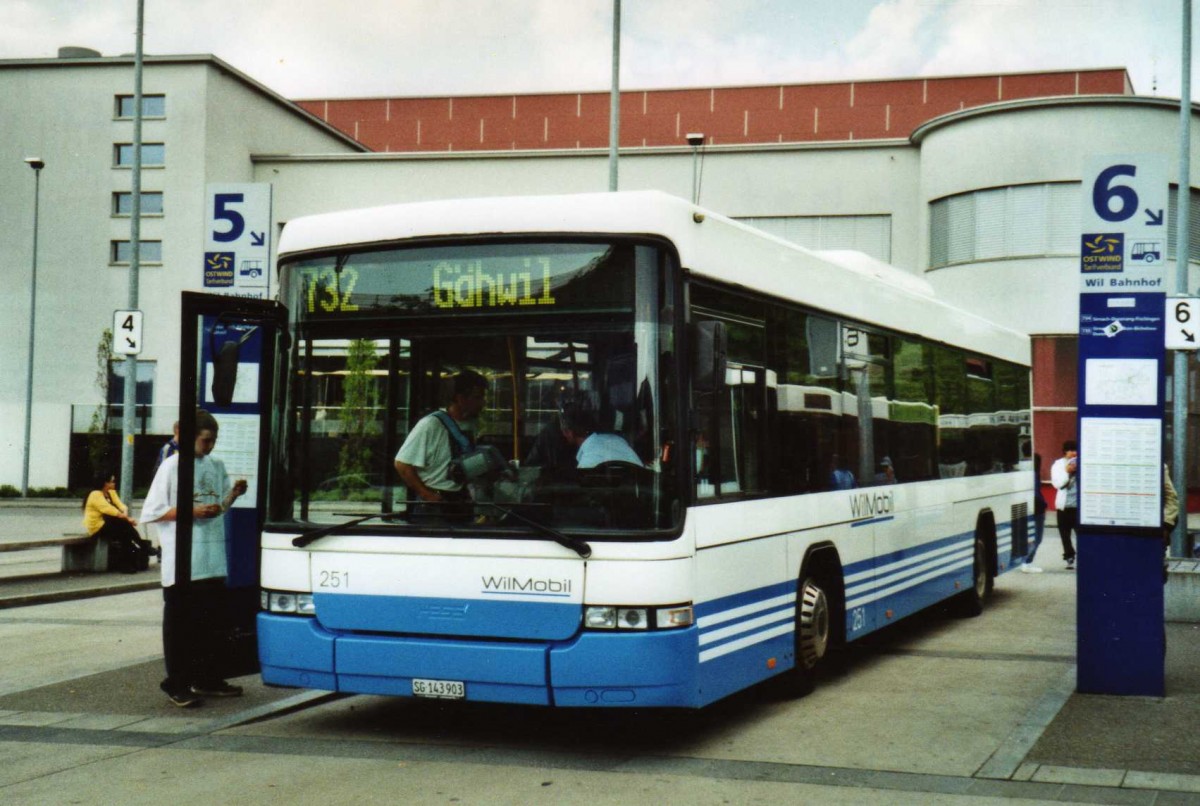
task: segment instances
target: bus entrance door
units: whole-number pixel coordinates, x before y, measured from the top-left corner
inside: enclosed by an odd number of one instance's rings
[[[255,621],[259,607],[260,535],[265,513],[267,446],[272,401],[285,397],[276,393],[281,336],[285,331],[285,309],[276,302],[186,292],[182,293],[182,327],[179,394],[180,458],[178,467],[176,539],[173,553],[175,586],[212,625],[220,677],[235,677],[259,671]]]

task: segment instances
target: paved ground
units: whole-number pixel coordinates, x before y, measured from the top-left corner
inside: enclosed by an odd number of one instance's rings
[[[299,803],[734,803],[775,802],[924,804],[1042,802],[1200,804],[1200,625],[1168,624],[1167,697],[1107,697],[1074,694],[1074,578],[1051,553],[1041,558],[1046,574],[1002,576],[989,609],[979,619],[957,620],[932,611],[857,644],[807,699],[781,702],[764,689],[743,693],[700,713],[558,711],[469,704],[448,706],[395,698],[345,697],[265,688],[255,677],[243,678],[245,698],[210,701],[200,710],[176,710],[158,692],[161,595],[152,591],[0,609],[0,803],[294,802]],[[50,591],[63,584],[56,576],[23,582]],[[0,537],[16,521],[0,506]],[[13,584],[0,582],[0,602]]]

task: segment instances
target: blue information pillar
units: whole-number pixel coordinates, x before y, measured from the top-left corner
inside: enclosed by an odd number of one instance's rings
[[[1085,295],[1081,298],[1080,349],[1080,516],[1077,576],[1078,691],[1089,693],[1163,695],[1163,551],[1161,522],[1163,374],[1163,294]]]
[[[1162,265],[1166,250],[1166,159],[1160,155],[1098,157],[1085,173],[1079,336],[1079,518],[1077,581],[1077,690],[1085,693],[1162,696],[1164,692],[1163,536],[1162,525],[1165,283]]]

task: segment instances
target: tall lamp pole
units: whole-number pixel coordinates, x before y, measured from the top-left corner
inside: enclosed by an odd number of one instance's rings
[[[609,173],[609,191],[616,191],[618,187],[618,178],[620,91],[619,87],[620,61],[621,0],[613,0],[613,11],[612,59],[611,72],[610,107],[609,157],[608,161]]]
[[[127,308],[132,311],[138,309],[141,223],[141,192],[143,93],[143,50],[144,0],[138,0],[134,73],[133,161],[131,183],[131,203],[130,265],[127,296]],[[125,362],[123,405],[120,494],[126,501],[133,502],[134,440],[136,420],[137,355],[127,355]]]
[[[23,497],[28,497],[31,447],[31,425],[35,336],[38,243],[40,186],[40,172],[46,165],[41,158],[31,157],[24,160],[31,167],[35,175],[35,186],[33,216],[32,262],[30,300],[30,316],[26,381],[26,391],[21,492]]]
[[[700,189],[699,178],[699,152],[705,141],[705,135],[702,133],[687,133],[685,137],[692,150],[692,204],[699,204]]]
[[[1179,177],[1177,187],[1177,232],[1175,293],[1187,295],[1190,258],[1190,155],[1192,106],[1191,102],[1192,0],[1182,0],[1181,81],[1179,161]],[[1175,351],[1173,373],[1172,452],[1174,485],[1184,503],[1171,536],[1170,557],[1182,557],[1187,555],[1187,494],[1189,481],[1187,469],[1188,411],[1188,351]]]

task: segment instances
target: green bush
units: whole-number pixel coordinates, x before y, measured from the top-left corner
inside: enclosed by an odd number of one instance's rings
[[[77,496],[65,487],[54,487],[52,488],[29,488],[28,495],[29,498],[73,498]]]
[[[21,496],[20,490],[10,485],[0,485],[0,498],[17,498]]]

